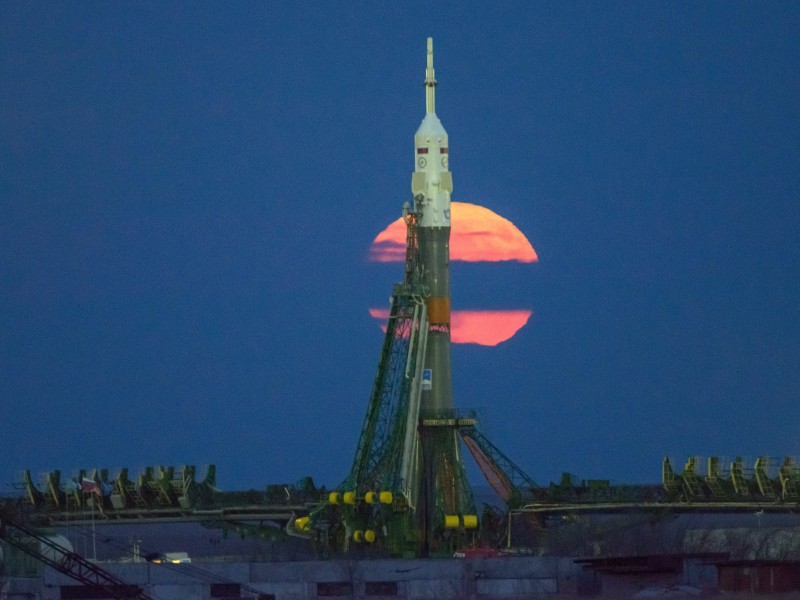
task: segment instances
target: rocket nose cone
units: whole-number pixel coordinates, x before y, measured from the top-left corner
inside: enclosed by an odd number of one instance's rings
[[[439,118],[433,113],[427,113],[423,119],[415,135],[432,136],[436,136],[447,135],[445,130]]]

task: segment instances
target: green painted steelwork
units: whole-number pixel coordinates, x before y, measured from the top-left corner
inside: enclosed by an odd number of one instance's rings
[[[447,529],[445,525],[456,517],[460,525],[464,523],[463,515],[474,514],[474,504],[461,457],[455,428],[445,429],[426,423],[426,419],[444,417],[441,410],[433,414],[421,415],[421,399],[424,387],[423,374],[429,329],[426,301],[429,290],[421,283],[425,280],[420,259],[416,213],[410,211],[408,205],[403,210],[407,227],[404,281],[394,287],[387,326],[364,422],[350,473],[327,503],[311,513],[309,522],[301,522],[301,530],[306,526],[320,532],[333,552],[347,550],[362,542],[379,551],[401,556],[416,556],[451,552],[463,537],[464,527]]]
[[[797,488],[800,484],[800,468],[791,457],[785,457],[779,467],[776,461],[765,456],[760,456],[754,462],[752,468],[748,468],[744,459],[738,456],[725,467],[725,461],[717,457],[708,457],[706,474],[702,476],[698,471],[699,460],[696,456],[688,458],[681,474],[674,473],[669,458],[664,459],[662,465],[662,482],[669,502],[726,503],[796,504],[800,499]]]
[[[22,473],[26,499],[36,508],[56,512],[74,513],[92,509],[105,513],[121,514],[125,511],[178,508],[189,509],[207,504],[216,488],[215,465],[209,466],[206,476],[202,481],[195,481],[196,468],[190,465],[178,467],[146,467],[133,482],[128,477],[128,468],[121,469],[114,478],[110,478],[107,469],[80,470],[74,477],[62,481],[61,471],[55,470],[42,475],[44,491],[40,490],[34,482],[29,471]]]
[[[535,489],[539,487],[527,474],[493,444],[477,428],[474,420],[461,419],[463,424],[459,428],[459,432],[482,472],[492,487],[510,508],[518,507],[534,498]]]
[[[407,417],[410,406],[412,379],[407,373],[417,371],[416,356],[410,352],[414,341],[419,339],[420,332],[428,323],[420,318],[424,310],[424,302],[420,296],[402,292],[394,294],[378,368],[355,458],[349,476],[339,488],[363,494],[369,491],[386,490],[400,492],[412,483],[402,480],[401,467],[403,444],[408,423]]]

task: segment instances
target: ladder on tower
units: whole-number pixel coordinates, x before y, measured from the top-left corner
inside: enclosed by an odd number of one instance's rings
[[[764,498],[771,500],[776,500],[776,495],[772,480],[769,477],[767,471],[769,468],[769,463],[768,458],[764,456],[760,456],[756,461],[754,467],[755,477],[758,488]]]
[[[725,499],[726,495],[720,481],[719,473],[720,467],[718,457],[714,456],[708,458],[708,471],[705,478],[705,482],[715,499],[720,500]]]
[[[697,477],[697,461],[696,457],[689,457],[685,465],[681,476],[683,484],[683,490],[687,501],[690,501],[698,497],[701,491],[700,484]]]
[[[730,472],[731,482],[732,482],[736,495],[742,497],[750,497],[749,484],[744,472],[744,463],[742,458],[738,457],[731,463]]]
[[[800,500],[800,494],[798,494],[798,478],[800,474],[797,466],[790,457],[786,457],[783,463],[779,469],[779,474],[782,490],[782,500],[796,501]]]

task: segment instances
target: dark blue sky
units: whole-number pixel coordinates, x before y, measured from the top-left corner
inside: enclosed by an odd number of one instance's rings
[[[511,340],[493,348],[466,345],[453,347],[455,403],[481,409],[489,437],[540,483],[559,478],[562,471],[628,483],[659,481],[661,457],[799,455],[800,387],[800,242],[800,4],[792,2],[412,3],[40,3],[6,4],[0,21],[0,484],[6,493],[19,471],[108,467],[217,463],[220,487],[238,490],[312,475],[317,482],[335,486],[350,470],[383,335],[366,309],[385,304],[402,266],[367,264],[367,247],[410,197],[413,135],[424,113],[425,37],[434,36],[438,113],[449,134],[455,200],[482,204],[517,224],[539,253],[539,264],[452,264],[453,308],[532,308],[531,322]]]

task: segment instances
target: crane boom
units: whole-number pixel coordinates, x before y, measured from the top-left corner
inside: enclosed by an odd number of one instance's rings
[[[74,552],[67,550],[50,539],[15,521],[12,510],[5,507],[0,514],[0,539],[12,546],[85,585],[101,590],[110,598],[134,598],[140,600],[154,600],[136,586],[132,586]],[[133,587],[139,591],[132,595],[130,591]],[[34,540],[35,544],[26,543],[26,540]],[[48,552],[42,552],[41,548],[46,548]]]

